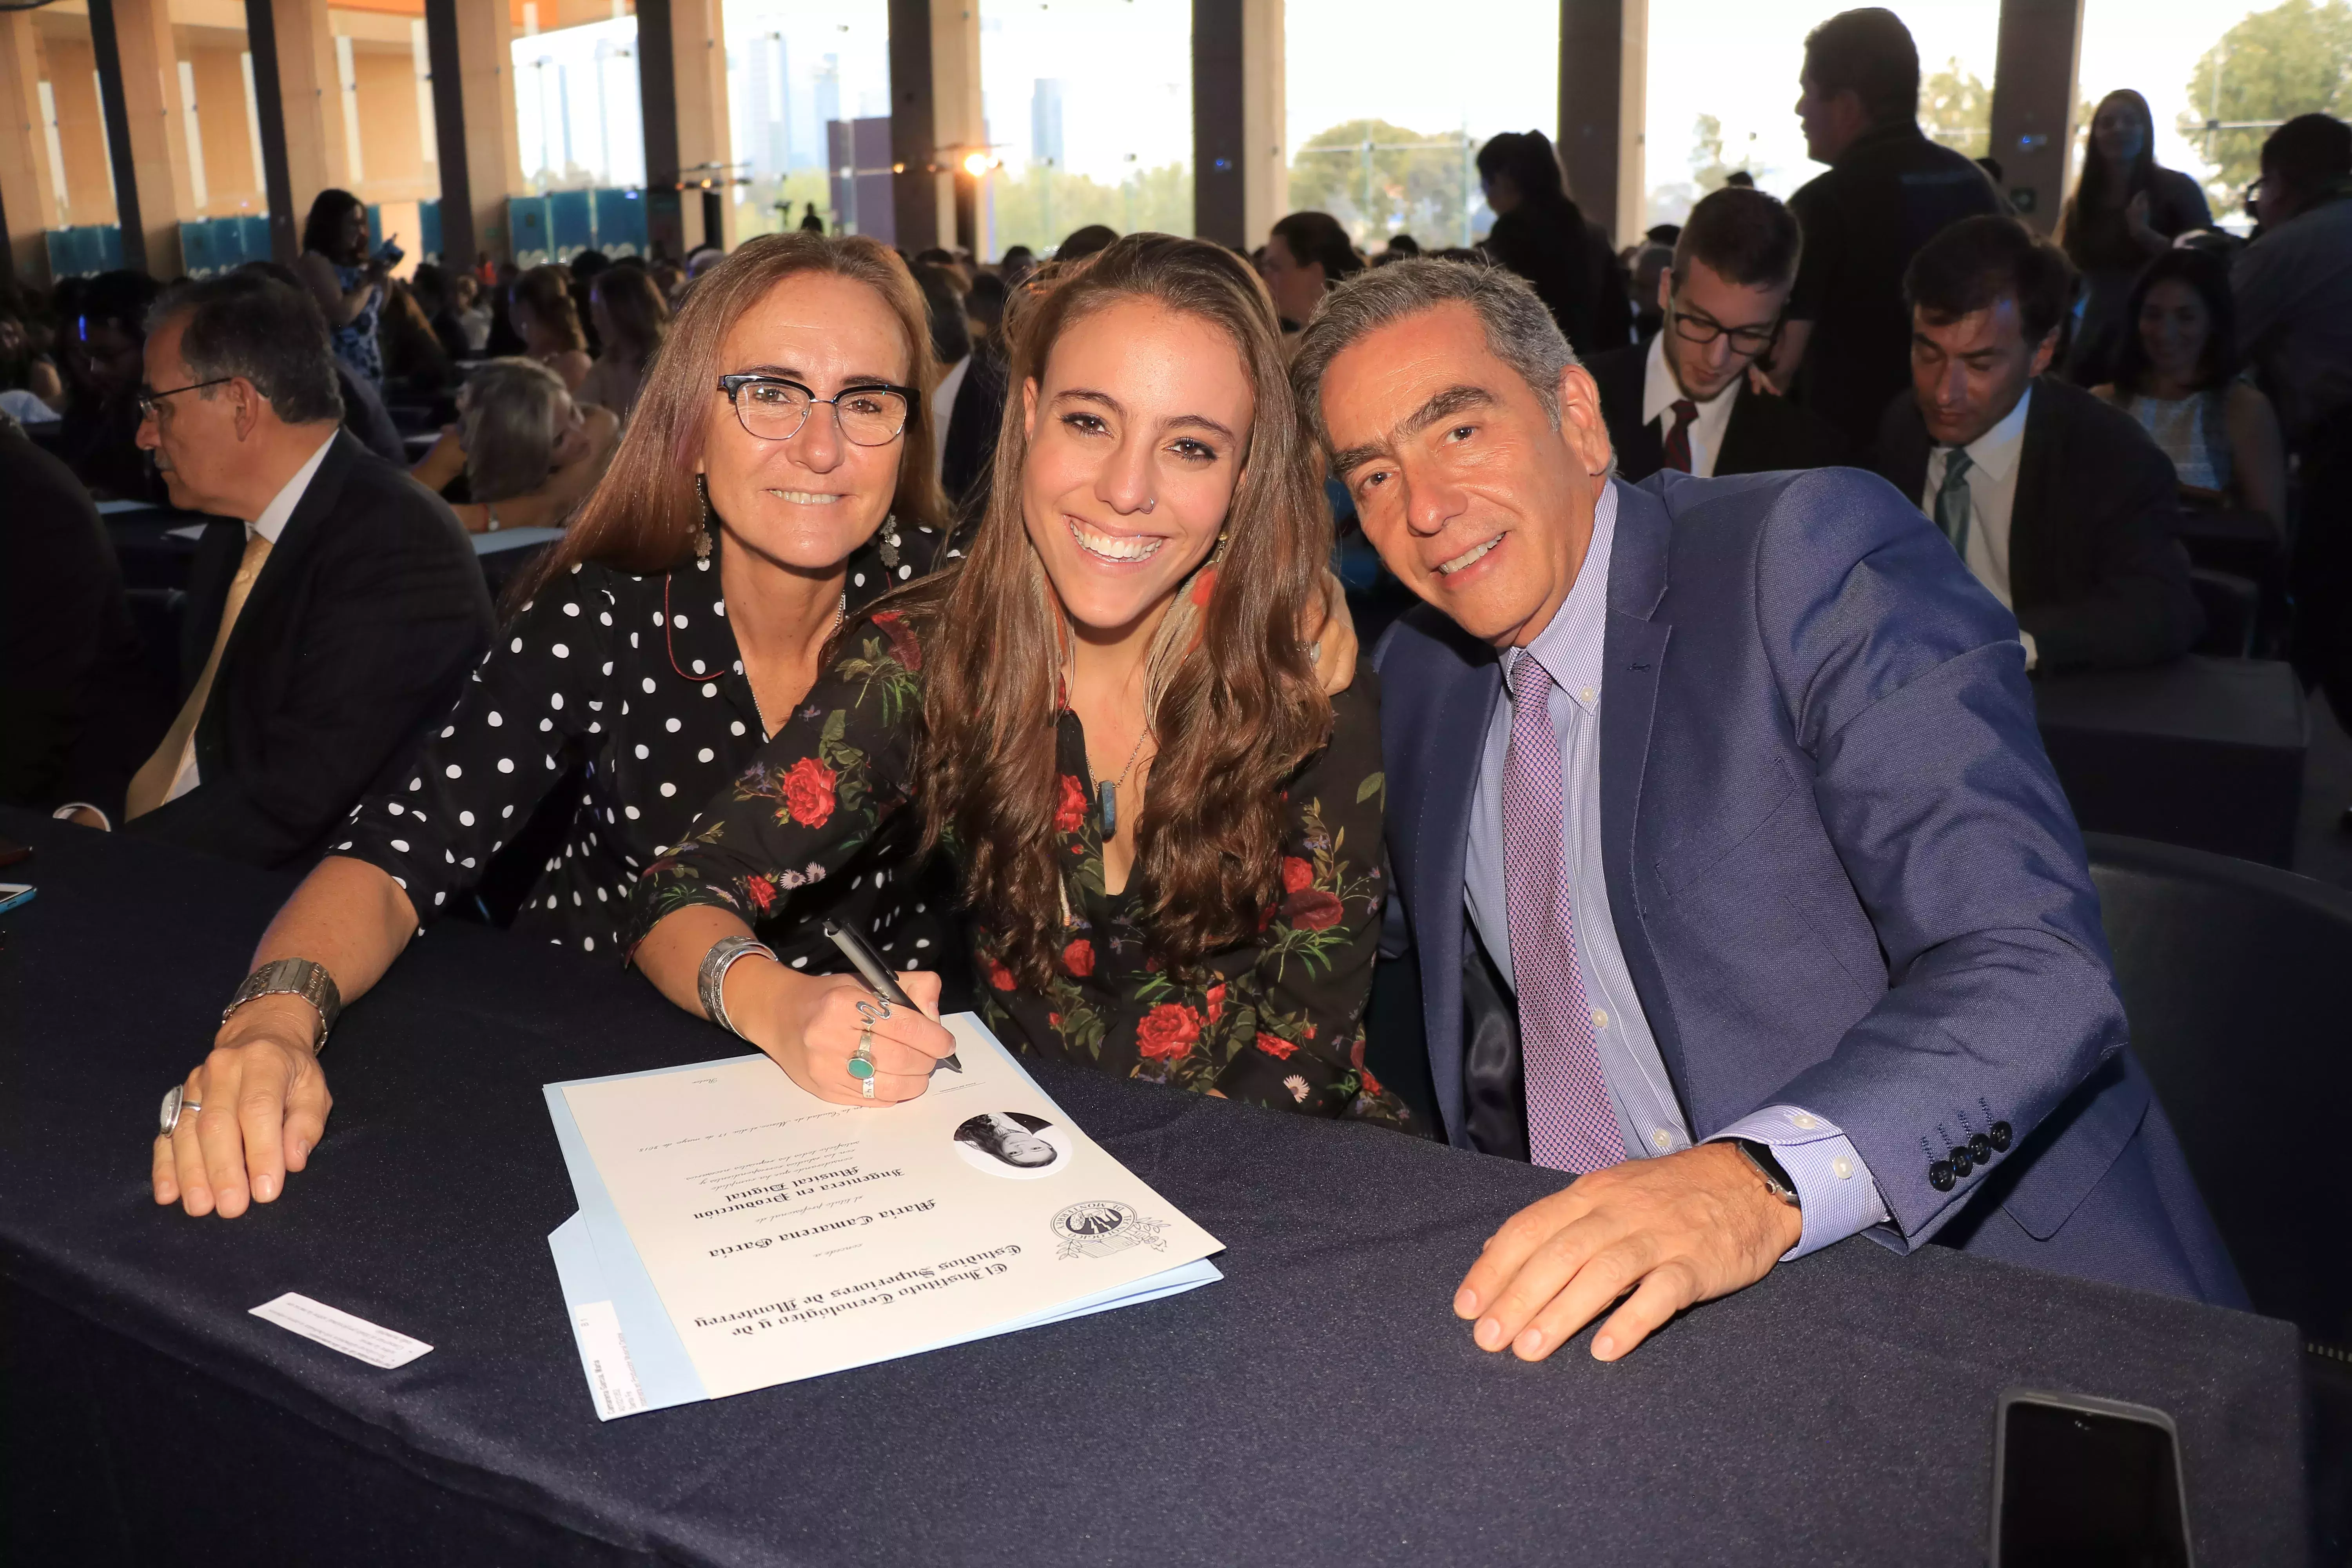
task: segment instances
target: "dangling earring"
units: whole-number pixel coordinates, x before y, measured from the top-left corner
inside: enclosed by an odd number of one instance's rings
[[[895,573],[899,563],[899,539],[894,512],[887,515],[878,535],[878,552],[885,570]]]
[[[713,512],[708,491],[706,475],[698,472],[694,479],[699,503],[700,512],[692,539],[693,552],[698,562],[707,562],[712,552],[713,541],[710,524]]]

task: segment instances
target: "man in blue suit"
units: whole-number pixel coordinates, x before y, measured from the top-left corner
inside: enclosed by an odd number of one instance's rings
[[[1583,1174],[1500,1226],[1454,1300],[1482,1348],[1540,1359],[1625,1295],[1592,1342],[1596,1357],[1615,1360],[1684,1307],[1744,1288],[1780,1263],[1863,1231],[1903,1252],[1932,1238],[1990,1258],[2233,1305],[2243,1297],[2166,1120],[2130,1053],[2080,837],[2037,737],[2017,626],[1906,497],[1859,471],[1618,481],[1594,386],[1530,290],[1501,271],[1426,259],[1380,268],[1334,292],[1306,332],[1294,367],[1307,410],[1381,557],[1423,599],[1380,647],[1392,885],[1391,946],[1417,963],[1435,1097],[1452,1142]]]

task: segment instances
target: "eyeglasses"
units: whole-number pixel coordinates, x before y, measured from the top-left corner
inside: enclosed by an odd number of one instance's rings
[[[1744,357],[1754,357],[1770,348],[1780,324],[1778,316],[1764,325],[1727,328],[1705,315],[1688,313],[1676,298],[1671,308],[1674,328],[1680,339],[1705,347],[1727,335],[1733,352]]]
[[[900,436],[919,395],[911,388],[878,383],[848,386],[831,398],[817,398],[812,388],[790,379],[757,374],[720,375],[717,384],[729,397],[741,425],[750,435],[764,440],[788,440],[802,429],[814,405],[831,405],[843,437],[853,444],[866,447],[885,446]]]
[[[157,418],[159,400],[184,393],[226,384],[236,377],[220,377],[180,387],[156,392],[142,392],[137,395],[135,401],[142,420]]]

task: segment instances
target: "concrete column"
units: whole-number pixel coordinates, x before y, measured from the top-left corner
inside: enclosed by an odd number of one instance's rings
[[[1193,40],[1195,232],[1222,243],[1253,247],[1264,242],[1273,224],[1288,211],[1286,132],[1284,0],[1195,0]]]
[[[2006,189],[2021,217],[2046,234],[2054,226],[2061,210],[2076,100],[2084,0],[2001,0],[1989,140],[1991,155],[2002,165]]]
[[[1561,0],[1559,145],[1570,192],[1588,218],[1608,226],[1619,246],[1642,230],[1645,204],[1643,132],[1645,114],[1647,0]]]
[[[888,0],[894,242],[908,254],[952,241],[954,224],[952,177],[941,167],[936,153],[941,142],[940,103],[935,62],[934,0]],[[936,0],[942,9],[959,0]]]
[[[142,265],[158,278],[172,279],[182,270],[179,222],[197,216],[185,130],[185,108],[166,0],[92,0],[92,41],[98,41],[102,11],[111,21],[115,77],[110,80],[105,47],[99,51],[101,85],[108,98],[110,128],[118,126],[111,102],[119,92],[123,109],[114,151],[126,265]],[[143,262],[131,261],[131,232],[135,210]],[[126,160],[131,168],[128,182],[121,172]]]
[[[676,259],[706,242],[730,248],[733,242],[732,160],[722,10],[719,0],[638,0],[636,9],[642,120],[646,153],[649,237]]]
[[[285,214],[298,246],[301,226],[319,193],[329,188],[351,189],[352,184],[346,147],[341,86],[326,0],[268,0],[275,47],[277,84],[289,185]],[[267,97],[268,85],[256,50],[257,97]],[[273,240],[278,233],[278,193],[271,188]],[[269,160],[265,114],[265,163]]]
[[[30,12],[0,12],[0,223],[5,223],[6,245],[0,251],[0,264],[17,280],[44,284],[49,280],[45,230],[65,226],[47,156],[39,105],[37,46]]]
[[[511,78],[511,16],[507,6],[461,0],[425,0],[439,177],[443,265],[452,268],[470,268],[481,250],[499,258],[512,255],[506,201],[526,190],[520,168],[514,86]]]

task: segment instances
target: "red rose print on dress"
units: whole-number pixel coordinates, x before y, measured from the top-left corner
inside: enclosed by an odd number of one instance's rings
[[[902,667],[910,672],[919,672],[922,667],[922,653],[920,644],[906,623],[904,616],[899,611],[876,613],[871,618],[874,624],[884,632],[889,642],[892,655]]]
[[[1277,1058],[1286,1060],[1295,1053],[1298,1047],[1295,1043],[1265,1032],[1259,1032],[1255,1037],[1255,1043],[1257,1048]]]
[[[1219,1021],[1223,1012],[1227,988],[1226,984],[1221,981],[1207,990],[1204,1000],[1207,1020],[1213,1025]]]
[[[1193,1009],[1178,1004],[1162,1004],[1153,1006],[1138,1026],[1139,1053],[1146,1059],[1168,1060],[1185,1055],[1199,1039],[1202,1021]]]
[[[1313,881],[1313,868],[1307,860],[1294,857],[1285,857],[1282,862],[1282,877],[1286,893],[1295,894],[1310,887]]]
[[[1095,963],[1095,955],[1090,941],[1078,938],[1066,945],[1062,955],[1064,966],[1073,975],[1082,978],[1091,975]]]
[[[1340,899],[1329,891],[1309,888],[1293,893],[1284,905],[1284,917],[1297,929],[1307,931],[1322,931],[1335,926],[1342,919],[1344,911]]]
[[[782,795],[793,824],[811,828],[824,827],[835,809],[837,773],[814,757],[803,757],[785,771],[779,780]]]
[[[982,963],[989,984],[996,990],[1010,992],[1015,988],[1016,981],[1011,971],[992,959],[983,958]]]
[[[769,912],[775,900],[777,889],[775,882],[768,878],[756,876],[748,879],[746,889],[750,900],[757,910],[763,915]]]
[[[1059,782],[1059,800],[1055,819],[1055,827],[1057,832],[1066,834],[1077,831],[1084,820],[1086,806],[1084,788],[1079,780],[1071,775],[1061,775]]]

